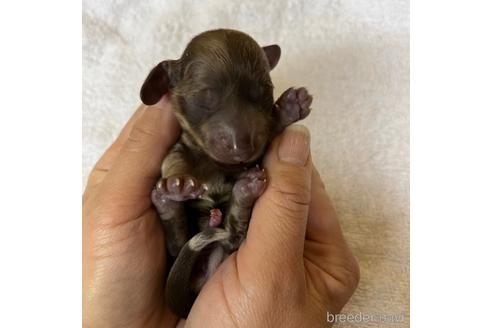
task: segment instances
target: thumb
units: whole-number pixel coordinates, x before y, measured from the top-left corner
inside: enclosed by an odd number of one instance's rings
[[[294,125],[289,127],[278,137],[274,140],[264,160],[264,166],[268,175],[268,184],[266,190],[256,203],[252,214],[245,247],[254,249],[253,254],[261,254],[261,260],[264,265],[265,259],[279,261],[280,265],[300,261],[303,255],[304,241],[311,194],[311,174],[312,168],[309,145],[310,141],[309,131],[303,125]]]

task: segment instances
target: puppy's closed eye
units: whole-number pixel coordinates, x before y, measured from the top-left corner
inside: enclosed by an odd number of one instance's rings
[[[218,96],[216,92],[214,90],[210,89],[205,89],[201,91],[194,97],[194,98],[193,102],[195,106],[208,112],[215,112],[218,108]]]

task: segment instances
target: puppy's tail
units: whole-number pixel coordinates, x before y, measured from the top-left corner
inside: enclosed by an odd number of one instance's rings
[[[211,228],[198,233],[193,237],[183,246],[176,259],[169,273],[166,288],[166,301],[172,311],[181,318],[186,318],[200,290],[208,279],[212,275],[223,260],[227,256],[224,243],[230,238],[230,232],[226,230],[217,228]]]

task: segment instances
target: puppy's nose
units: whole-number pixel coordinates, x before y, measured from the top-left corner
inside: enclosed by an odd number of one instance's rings
[[[232,151],[231,150],[232,158],[235,161],[241,162],[245,162],[249,159],[250,159],[253,153],[253,148],[248,146],[249,147],[237,147],[237,145],[234,145]]]
[[[251,137],[248,133],[242,133],[235,132],[231,133],[225,133],[220,135],[219,139],[221,146],[227,153],[227,157],[234,161],[240,162],[244,162],[251,158],[254,152],[254,146]]]

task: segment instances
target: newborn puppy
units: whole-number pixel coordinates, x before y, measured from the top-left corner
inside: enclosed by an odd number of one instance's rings
[[[276,44],[261,48],[250,36],[238,31],[222,29],[202,33],[191,40],[180,59],[162,61],[150,72],[141,89],[141,100],[149,106],[156,103],[169,92],[176,117],[182,128],[182,135],[162,163],[162,176],[152,193],[152,200],[160,216],[164,227],[168,252],[175,261],[170,270],[166,287],[167,304],[180,317],[186,317],[199,291],[224,258],[236,250],[245,237],[253,204],[266,187],[266,174],[258,165],[270,141],[291,123],[304,118],[309,114],[312,98],[304,88],[286,90],[274,104],[273,87],[269,74],[279,61],[281,49]]]

